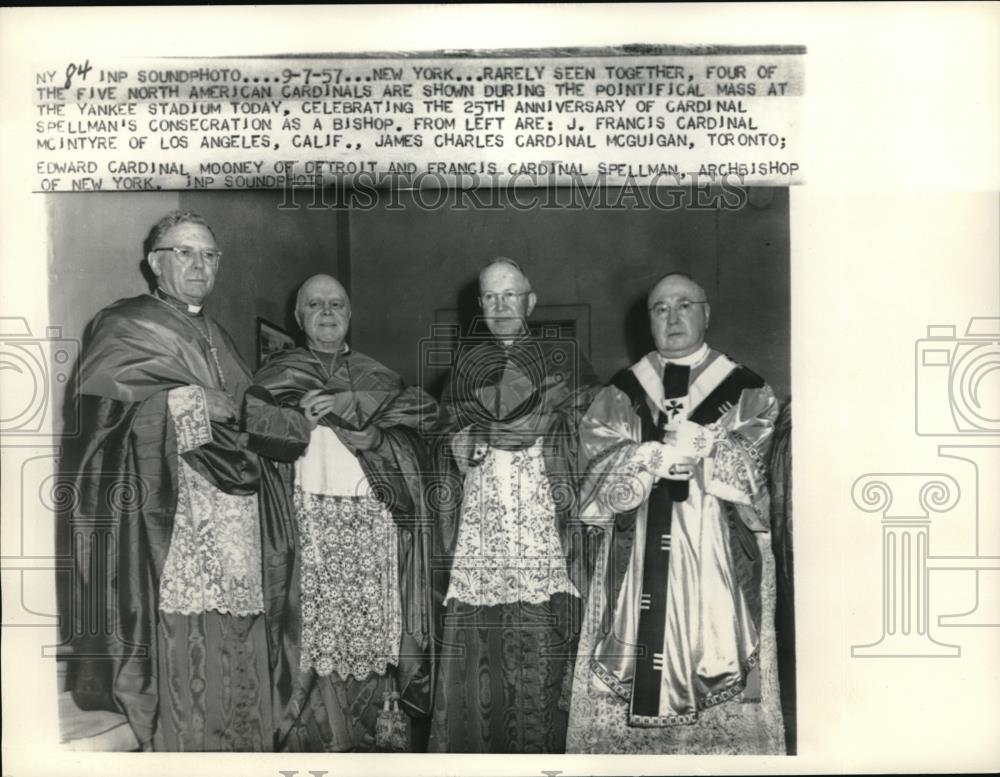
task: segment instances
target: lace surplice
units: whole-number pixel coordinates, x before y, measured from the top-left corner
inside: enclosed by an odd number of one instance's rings
[[[543,603],[556,593],[579,595],[566,570],[566,563],[555,522],[555,509],[540,447],[537,443],[533,447],[517,451],[491,449],[479,466],[472,469],[466,476],[461,521],[446,601],[457,599],[465,603],[489,606],[516,602]]]
[[[312,668],[321,676],[335,673],[344,679],[351,677],[361,681],[371,673],[384,674],[388,665],[398,663],[402,624],[398,569],[397,530],[389,510],[374,497],[336,496],[309,493],[295,488],[295,509],[300,545],[301,575],[301,670]]]
[[[170,545],[160,582],[160,611],[186,615],[209,611],[233,615],[248,615],[263,612],[261,545],[257,496],[228,494],[219,490],[178,456],[179,493]],[[210,441],[211,437],[207,406],[202,388],[195,386],[171,390],[167,403],[174,420],[179,454]]]

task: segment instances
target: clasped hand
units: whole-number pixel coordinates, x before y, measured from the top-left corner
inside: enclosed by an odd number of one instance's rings
[[[690,480],[698,464],[710,453],[712,445],[712,437],[708,430],[695,422],[685,421],[678,426],[664,432],[662,443],[646,443],[650,447],[647,453],[648,458],[645,467],[659,478],[674,480]]]
[[[315,429],[324,416],[336,407],[337,401],[336,397],[324,394],[321,389],[315,389],[306,393],[300,401],[300,406],[311,429]],[[383,435],[377,427],[371,425],[361,430],[357,431],[334,427],[335,432],[342,443],[353,450],[360,451],[372,450],[381,444]]]
[[[238,409],[235,400],[228,394],[222,390],[209,388],[203,388],[206,399],[210,421],[225,423],[234,421],[238,416]]]
[[[697,423],[685,420],[676,428],[665,430],[662,443],[679,454],[698,459],[704,458],[710,454],[713,443],[713,434],[703,426]]]

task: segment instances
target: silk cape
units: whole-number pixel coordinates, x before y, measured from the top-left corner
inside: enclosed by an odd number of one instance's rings
[[[588,751],[590,740],[607,742],[626,737],[626,727],[651,728],[696,724],[702,711],[738,698],[759,659],[762,629],[773,638],[773,624],[762,622],[762,546],[769,550],[766,462],[777,406],[772,390],[755,374],[710,349],[702,363],[691,368],[689,390],[694,397],[696,384],[705,389],[688,410],[691,418],[698,417],[714,440],[711,454],[696,465],[686,500],[673,502],[669,538],[649,538],[660,543],[666,580],[660,591],[643,590],[645,564],[649,562],[646,533],[652,475],[638,463],[640,447],[652,439],[650,430],[663,402],[656,398],[660,369],[655,353],[616,376],[598,396],[580,425],[581,456],[586,463],[581,485],[582,519],[603,531],[598,574],[590,590],[582,640],[574,692],[574,707],[580,718],[570,721],[571,751]],[[600,690],[619,697],[617,734],[605,739],[585,727],[601,724],[586,697]],[[640,616],[650,608],[649,597],[665,596],[663,638],[647,646],[638,639]],[[649,694],[649,678],[640,672],[640,662],[651,660],[656,671],[655,712],[639,714],[634,708],[635,693]],[[705,386],[702,377],[714,372],[721,382]]]
[[[74,497],[66,512],[75,536],[75,666],[74,699],[82,709],[107,709],[124,713],[142,748],[150,748],[157,722],[157,637],[159,582],[170,543],[179,490],[177,440],[166,394],[173,388],[194,385],[221,390],[223,386],[208,344],[179,309],[148,294],[115,302],[97,314],[86,331],[79,373],[79,409],[82,425],[78,449],[69,453],[65,477],[72,480]],[[221,492],[243,495],[257,493],[260,465],[238,423],[211,422],[213,441],[180,456]],[[250,373],[227,332],[206,315],[227,391],[239,400],[250,383]]]
[[[342,391],[353,385],[376,396],[376,401],[361,403],[378,410],[368,421],[378,427],[384,439],[376,449],[356,453],[374,493],[390,508],[397,527],[400,593],[403,613],[403,634],[397,673],[402,708],[414,718],[430,714],[433,681],[430,560],[431,536],[423,479],[431,466],[419,431],[434,422],[438,406],[423,390],[406,386],[397,374],[369,356],[353,351],[338,358],[329,376],[318,358],[305,348],[276,353],[257,373],[247,398],[248,428],[252,445],[262,452],[261,514],[266,517],[263,553],[265,570],[265,601],[271,641],[277,749],[288,746],[290,734],[302,712],[305,701],[318,677],[311,671],[305,680],[299,671],[299,574],[296,556],[296,528],[294,512],[294,463],[307,449],[311,431],[298,405],[303,395],[311,390]],[[260,423],[253,422],[255,414],[266,408],[280,408],[281,415],[263,414]],[[342,420],[328,414],[320,422],[334,429]]]

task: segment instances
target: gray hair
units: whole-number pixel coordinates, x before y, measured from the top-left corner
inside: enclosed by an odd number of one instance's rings
[[[155,248],[164,234],[174,227],[186,223],[194,224],[205,227],[216,241],[217,239],[215,233],[207,222],[200,214],[190,211],[173,210],[156,222],[148,234],[144,242],[144,253],[148,254]]]

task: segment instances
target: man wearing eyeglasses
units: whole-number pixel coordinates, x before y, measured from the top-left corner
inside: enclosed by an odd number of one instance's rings
[[[86,424],[78,480],[82,507],[106,501],[116,485],[134,488],[135,499],[120,500],[114,512],[116,545],[107,579],[86,579],[91,558],[78,558],[86,592],[105,597],[119,627],[109,658],[83,671],[76,685],[76,701],[86,707],[106,705],[125,714],[143,750],[271,750],[273,739],[267,641],[263,613],[261,537],[257,498],[260,464],[239,424],[243,397],[251,378],[229,335],[202,308],[214,288],[222,255],[210,226],[196,213],[173,211],[158,222],[148,235],[146,261],[157,282],[153,293],[112,303],[93,319],[86,335],[80,371],[80,400]],[[90,653],[107,651],[99,644],[83,646]]]
[[[442,555],[451,559],[450,578],[438,593],[443,595],[443,633],[430,750],[447,752],[523,753],[562,752],[565,746],[568,681],[575,649],[580,589],[583,584],[582,525],[575,524],[576,426],[597,388],[596,377],[571,338],[530,334],[527,322],[537,301],[528,279],[513,260],[498,257],[479,274],[479,298],[485,332],[479,330],[460,348],[441,401],[440,432],[436,447],[438,470],[449,478],[451,498],[442,507],[437,520]]]
[[[655,284],[648,297],[649,324],[656,350],[614,377],[590,407],[580,426],[581,459],[587,463],[581,486],[581,519],[603,530],[603,541],[589,593],[573,687],[567,751],[600,753],[784,753],[784,744],[774,642],[774,563],[770,547],[765,465],[778,407],[773,392],[759,376],[704,343],[712,312],[704,289],[686,273],[670,273]]]

